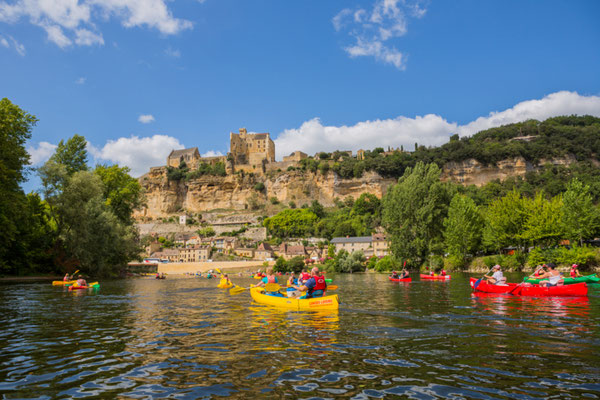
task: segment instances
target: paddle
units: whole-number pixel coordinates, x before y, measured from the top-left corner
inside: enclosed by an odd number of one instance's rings
[[[338,288],[338,286],[336,285],[328,285],[327,287],[327,291],[332,290],[337,290]],[[283,287],[282,285],[279,290],[280,292],[285,294],[287,291],[287,287]]]
[[[255,286],[253,285],[249,286],[251,287],[246,288],[235,285],[234,287],[229,290],[230,295],[235,295],[243,292]]]
[[[525,279],[524,281],[517,285],[510,291],[509,290],[508,294],[512,294],[519,288],[523,286],[526,282]],[[532,275],[535,275],[539,270],[543,268],[543,266],[541,266],[537,269],[536,269]]]
[[[474,283],[473,288],[475,290],[483,279],[485,278],[485,276],[489,274],[493,269],[493,266],[488,272]]]

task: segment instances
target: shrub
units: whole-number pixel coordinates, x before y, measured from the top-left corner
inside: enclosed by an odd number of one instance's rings
[[[288,269],[287,262],[284,258],[280,256],[276,261],[275,266],[274,264],[273,270],[276,272],[280,272],[285,273],[283,272],[288,272]]]
[[[276,196],[275,198],[274,196],[272,197],[270,197],[269,201],[274,205],[279,204],[279,201]]]
[[[390,256],[388,255],[376,261],[375,269],[377,272],[381,272],[392,271],[394,265]]]
[[[295,209],[296,207],[296,203],[294,201],[290,201],[289,203],[289,207],[292,209]]]
[[[304,262],[304,258],[301,256],[296,256],[289,260],[287,263],[288,270],[296,273],[300,273],[305,266]]]
[[[265,186],[263,182],[259,182],[254,185],[254,190],[261,192],[265,190]]]

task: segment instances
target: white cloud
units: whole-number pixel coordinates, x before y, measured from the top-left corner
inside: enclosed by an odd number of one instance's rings
[[[128,166],[131,170],[132,175],[138,177],[149,171],[149,167],[165,165],[167,157],[171,151],[184,148],[184,146],[175,138],[165,135],[155,135],[151,137],[141,137],[135,136],[108,141],[101,149],[95,149],[89,152],[98,160],[104,160],[119,164],[121,166]]]
[[[450,122],[438,115],[430,114],[413,118],[401,116],[391,119],[360,122],[352,126],[326,126],[317,118],[304,122],[299,128],[284,130],[275,140],[278,160],[296,150],[300,150],[310,154],[322,151],[372,149],[376,147],[403,147],[408,150],[414,150],[414,144],[437,146],[447,142],[450,135],[458,133],[462,136],[470,135],[489,128],[532,119],[543,120],[551,117],[563,115],[591,115],[600,117],[600,96],[582,96],[575,92],[561,91],[546,96],[541,99],[524,101],[510,108],[500,112],[494,112],[461,126],[455,122]]]
[[[176,58],[180,58],[181,54],[179,50],[178,49],[174,49],[169,46],[165,51],[165,54],[170,57]]]
[[[138,117],[138,121],[144,124],[147,124],[155,121],[155,120],[154,116],[150,114],[146,114],[146,115],[143,114]]]
[[[31,165],[35,167],[41,165],[47,161],[54,152],[57,146],[53,144],[46,142],[40,142],[36,147],[31,145],[27,146],[27,152],[29,153]]]
[[[202,154],[201,153],[201,157],[210,157],[223,156],[223,153],[219,151],[210,150],[206,152]]]
[[[76,84],[81,85],[85,84],[86,80],[86,78],[84,77],[79,77],[75,82]]]
[[[372,8],[368,10],[363,8],[353,9],[342,9],[332,20],[333,27],[338,32],[346,29],[349,36],[353,38],[355,44],[343,47],[345,51],[353,58],[363,56],[370,56],[381,62],[392,65],[401,70],[405,70],[406,62],[406,55],[387,43],[392,39],[400,37],[407,33],[407,23],[408,17],[421,18],[426,13],[426,9],[421,7],[418,1],[410,2],[403,0],[376,0]]]
[[[5,37],[1,35],[0,36],[0,45],[6,48],[10,48],[13,47],[18,54],[24,57],[26,53],[25,46],[12,37],[12,36],[8,35]]]
[[[13,4],[0,0],[0,22],[17,23],[23,18],[27,19],[31,24],[41,27],[46,31],[48,39],[63,49],[74,44],[80,46],[103,45],[104,41],[102,34],[98,31],[96,22],[105,21],[113,18],[117,20],[125,27],[145,27],[155,29],[166,35],[175,34],[183,30],[192,28],[192,22],[184,19],[175,18],[167,5],[167,0],[16,0]]]

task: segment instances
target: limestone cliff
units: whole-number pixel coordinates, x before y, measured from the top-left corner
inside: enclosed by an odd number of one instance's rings
[[[167,181],[165,168],[154,168],[151,172],[140,178],[140,182],[145,191],[147,207],[135,213],[135,218],[158,218],[184,211],[198,213],[216,209],[227,209],[242,210],[247,208],[249,200],[254,198],[258,203],[265,203],[273,196],[283,203],[294,201],[300,206],[315,199],[327,206],[333,205],[335,197],[342,199],[349,196],[357,198],[363,193],[371,193],[381,198],[389,185],[396,181],[395,179],[384,179],[375,173],[369,172],[359,179],[339,179],[336,174],[330,172],[326,175],[319,173],[292,171],[257,177],[250,175],[228,175],[224,177],[206,175],[190,181]],[[265,187],[264,191],[257,191],[254,186],[261,181]]]
[[[168,181],[166,177],[166,168],[153,168],[150,172],[140,178],[140,183],[145,190],[147,207],[135,213],[136,218],[160,218],[185,211],[193,213],[199,213],[217,209],[242,210],[247,209],[249,201],[266,204],[272,196],[286,204],[293,200],[299,207],[316,199],[325,206],[333,205],[335,198],[358,197],[363,193],[371,193],[381,198],[396,179],[386,179],[373,172],[366,172],[360,179],[340,179],[337,174],[330,172],[326,174],[296,171],[273,173],[258,177],[251,174],[243,175],[228,175],[224,177],[206,175],[190,181]],[[486,166],[472,159],[457,163],[449,163],[443,167],[442,180],[450,180],[467,185],[473,184],[479,186],[496,179],[502,180],[512,176],[522,176],[547,163],[567,165],[575,161],[574,156],[550,160],[542,160],[535,166],[521,157],[502,161],[493,166]],[[264,183],[264,190],[258,192],[254,186],[259,182]]]

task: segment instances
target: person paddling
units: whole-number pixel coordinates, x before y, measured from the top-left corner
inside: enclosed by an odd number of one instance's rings
[[[79,274],[76,284],[78,287],[82,287],[87,286],[87,283],[85,279],[80,275]]]
[[[539,283],[540,286],[548,287],[551,286],[561,286],[564,284],[564,280],[559,271],[556,270],[556,264],[552,263],[547,264],[548,270],[545,274],[540,277],[542,279]]]
[[[406,268],[407,267],[403,267],[403,269],[400,276],[400,279],[404,279],[409,277],[410,273],[409,272]]]
[[[298,291],[305,292],[307,293],[303,296],[299,298],[303,299],[317,297],[321,297],[325,295],[327,287],[324,276],[319,273],[319,268],[314,266],[311,272],[312,275],[310,279],[305,282],[302,286],[297,287]]]
[[[440,274],[440,276],[446,276],[447,274],[445,270],[445,269],[442,268]]]
[[[391,278],[394,279],[399,279],[399,277],[398,273],[394,270],[392,272]]]
[[[267,284],[279,283],[278,282],[277,276],[273,273],[273,269],[274,268],[270,267],[266,269],[266,276],[261,279],[256,286],[259,287],[263,287]],[[266,292],[265,290],[265,294],[270,294]]]
[[[69,274],[67,273],[66,273],[63,279],[63,282],[66,282],[72,280]]]
[[[303,269],[300,275],[299,282],[299,284],[303,284],[311,278],[311,275],[308,273],[306,268],[304,269]]]
[[[578,269],[578,265],[577,264],[573,264],[570,271],[570,277],[572,278],[576,278],[582,276],[579,271]]]
[[[496,264],[492,269],[494,271],[492,275],[493,276],[489,276],[485,275],[486,280],[487,279],[488,283],[495,285],[505,285],[506,283],[506,279],[503,275],[500,265]]]
[[[287,284],[287,296],[293,298],[297,297],[299,296],[299,292],[296,288],[298,284],[298,280],[294,272],[291,272],[290,278],[288,279]]]

